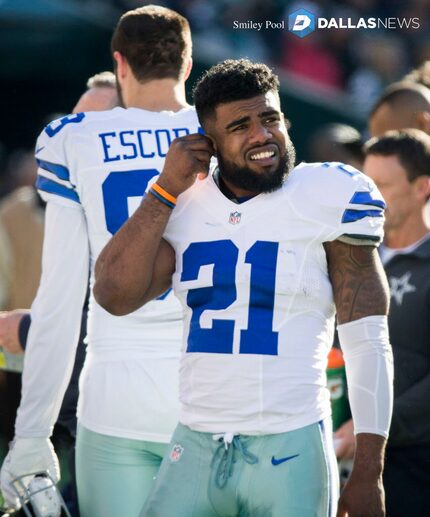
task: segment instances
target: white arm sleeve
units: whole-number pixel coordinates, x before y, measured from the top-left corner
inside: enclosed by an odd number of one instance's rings
[[[345,360],[349,399],[354,425],[354,433],[369,433],[381,435],[387,438],[391,420],[393,401],[393,359],[391,346],[389,342],[387,316],[370,316],[361,319],[343,324],[338,326],[338,333]]]
[[[42,263],[42,276],[38,291],[31,310],[31,323],[25,355],[22,382],[22,396],[14,430],[17,437],[49,437],[58,415],[64,394],[70,379],[79,336],[82,310],[88,284],[89,270],[89,249],[87,229],[84,213],[80,205],[73,207],[60,205],[50,200],[46,208],[45,229]]]

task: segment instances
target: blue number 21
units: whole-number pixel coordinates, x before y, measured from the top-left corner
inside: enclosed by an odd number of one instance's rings
[[[212,318],[212,328],[207,329],[200,327],[200,320],[204,311],[223,311],[232,305],[237,297],[235,278],[239,252],[235,244],[229,240],[191,243],[183,255],[183,270],[181,276],[181,281],[197,280],[201,266],[213,264],[213,286],[190,289],[187,296],[187,304],[192,310],[187,352],[222,353],[233,353],[234,320]],[[248,314],[248,328],[240,331],[240,353],[247,354],[278,355],[278,332],[273,331],[273,319],[278,242],[256,241],[246,253],[245,262],[251,265],[250,294]]]

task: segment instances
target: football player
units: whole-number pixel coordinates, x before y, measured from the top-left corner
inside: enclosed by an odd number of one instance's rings
[[[385,515],[382,476],[384,450],[392,410],[392,354],[387,331],[388,287],[375,249],[383,236],[384,201],[372,181],[352,167],[336,163],[301,164],[294,169],[294,151],[280,106],[278,78],[264,65],[242,60],[224,62],[210,69],[197,84],[194,95],[197,112],[205,133],[183,137],[172,143],[161,175],[149,189],[142,205],[102,251],[96,265],[95,297],[103,307],[117,316],[133,312],[172,285],[185,309],[185,328],[180,371],[180,421],[141,516],[150,517],[233,516],[244,515],[281,517],[335,516],[337,504],[338,478],[332,442],[329,395],[326,385],[325,369],[333,335],[333,320],[337,311],[338,330],[346,361],[352,411],[357,435],[355,466],[340,498],[338,515],[364,515],[374,517]],[[208,175],[210,156],[214,153],[220,165]]]
[[[25,357],[22,398],[15,426],[15,439],[3,466],[1,487],[9,503],[18,503],[10,485],[11,479],[31,472],[48,470],[56,482],[58,475],[58,463],[49,439],[70,375],[79,332],[80,317],[87,287],[88,271],[92,270],[98,253],[138,205],[150,180],[160,173],[171,141],[176,137],[199,131],[199,125],[194,109],[186,103],[184,85],[191,68],[191,36],[187,20],[172,10],[155,6],[147,6],[128,12],[121,17],[112,39],[112,50],[120,96],[125,107],[103,112],[77,113],[52,122],[40,135],[35,150],[39,166],[37,186],[47,203],[42,280],[31,313],[32,320]],[[125,318],[110,316],[91,296],[89,309],[87,357],[81,378],[78,409],[77,462],[78,495],[81,517],[138,516],[178,418],[177,376],[182,320],[181,305],[169,290],[149,305]]]

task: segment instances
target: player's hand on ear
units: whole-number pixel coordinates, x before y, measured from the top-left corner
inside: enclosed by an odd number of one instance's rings
[[[214,153],[212,142],[208,137],[200,134],[192,134],[177,138],[172,143],[167,154],[163,170],[157,181],[158,184],[171,194],[176,197],[187,189],[192,186],[198,176],[201,180],[208,175],[209,170],[210,160]]]

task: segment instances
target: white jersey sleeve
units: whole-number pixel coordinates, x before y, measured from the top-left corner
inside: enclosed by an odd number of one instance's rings
[[[15,426],[16,437],[48,437],[58,416],[63,397],[71,375],[79,334],[82,309],[88,284],[89,266],[89,251],[87,229],[83,211],[52,202],[50,197],[47,205],[42,263],[42,276],[37,295],[31,309],[32,322],[29,333],[25,355],[22,383],[22,395]]]
[[[295,208],[304,217],[313,221],[320,226],[325,226],[326,230],[325,240],[330,241],[338,239],[353,244],[371,245],[379,245],[383,237],[383,230],[385,202],[373,181],[368,177],[351,166],[339,163],[323,163],[309,164],[303,163],[294,169],[292,177],[295,184],[295,189],[292,197]]]
[[[56,203],[68,206],[80,206],[80,200],[76,188],[76,178],[71,177],[73,173],[68,165],[65,149],[66,142],[69,137],[69,133],[65,127],[69,124],[75,124],[81,122],[86,115],[83,113],[69,115],[53,121],[41,133],[37,141],[35,153],[38,166],[38,173],[36,185],[42,198],[46,201],[51,200]]]

